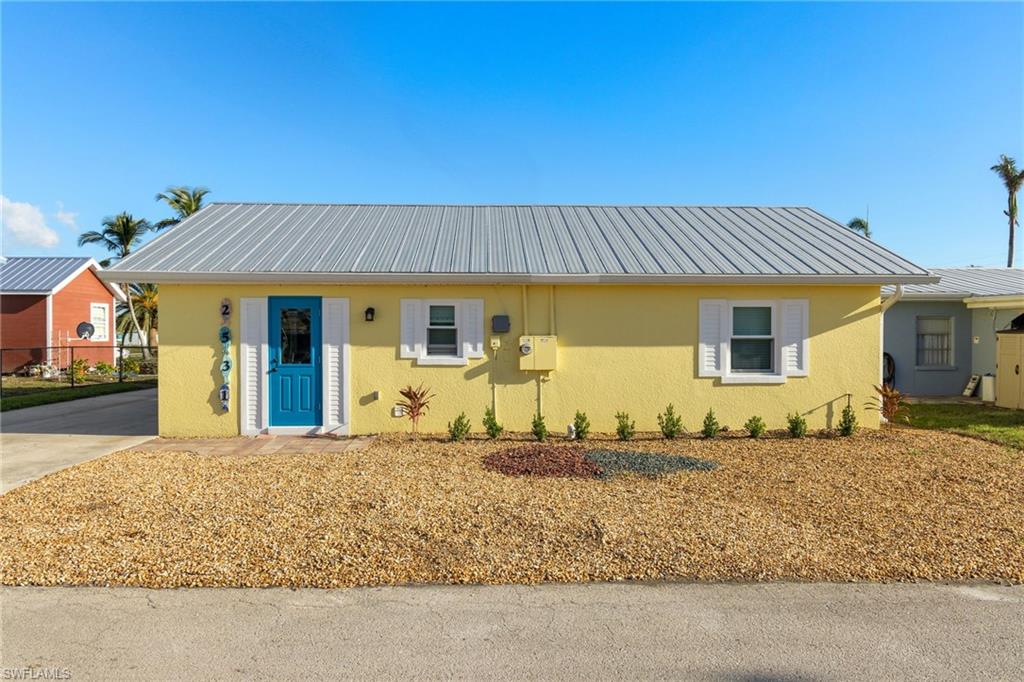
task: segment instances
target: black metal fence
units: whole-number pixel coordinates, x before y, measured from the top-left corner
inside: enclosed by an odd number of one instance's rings
[[[138,345],[104,345],[91,343],[74,345],[14,348],[0,348],[0,392],[6,397],[60,388],[77,387],[106,383],[156,380],[158,373],[158,348]]]

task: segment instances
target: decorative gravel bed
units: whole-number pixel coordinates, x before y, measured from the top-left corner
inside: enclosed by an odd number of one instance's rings
[[[584,451],[576,446],[559,446],[540,443],[534,443],[492,452],[483,458],[483,463],[486,468],[511,476],[531,476],[597,478],[603,474],[603,470],[595,463],[584,457]]]
[[[0,495],[0,583],[51,585],[232,586],[342,586],[418,583],[512,583],[632,579],[735,580],[998,580],[1024,583],[1024,452],[945,433],[897,429],[860,433],[849,439],[726,439],[640,440],[624,444],[599,439],[588,448],[682,456],[719,463],[712,471],[681,471],[650,477],[627,473],[607,479],[511,476],[486,469],[484,458],[526,443],[475,440],[462,444],[383,437],[361,452],[216,456],[174,452],[122,452],[75,466]]]
[[[598,466],[601,470],[600,478],[609,478],[617,474],[628,472],[642,474],[646,476],[656,476],[681,471],[710,471],[718,466],[716,462],[679,455],[674,456],[647,452],[607,449],[586,450],[584,457]]]
[[[583,444],[559,445],[534,443],[491,453],[483,458],[484,467],[511,476],[544,476],[553,477],[606,478],[626,472],[654,476],[680,471],[709,471],[716,467],[717,463],[685,456],[602,448],[587,448]]]

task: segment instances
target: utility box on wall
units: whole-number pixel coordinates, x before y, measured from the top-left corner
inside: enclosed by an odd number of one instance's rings
[[[520,359],[520,370],[531,371],[550,371],[556,369],[557,347],[557,337],[553,335],[531,335],[519,337]]]

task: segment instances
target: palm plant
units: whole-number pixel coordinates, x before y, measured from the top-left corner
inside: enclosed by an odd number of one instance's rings
[[[1024,170],[1018,170],[1014,159],[1002,154],[999,163],[989,168],[1002,179],[1008,195],[1008,206],[1004,213],[1008,218],[1009,226],[1009,235],[1007,267],[1013,267],[1014,254],[1015,230],[1018,212],[1016,195],[1024,183]]]
[[[78,239],[78,245],[99,244],[114,254],[112,258],[103,260],[100,265],[106,266],[129,255],[144,234],[152,229],[151,225],[144,219],[137,219],[127,212],[123,212],[115,216],[105,218],[102,223],[103,229],[99,231],[93,230],[82,233]],[[132,297],[128,296],[127,303],[134,328],[140,339],[145,338],[136,318]]]
[[[175,225],[202,208],[204,198],[209,192],[208,188],[198,187],[191,188],[184,186],[170,187],[164,192],[156,194],[156,200],[165,202],[176,214],[174,218],[165,219],[156,223],[155,228],[159,230]]]
[[[429,388],[424,388],[422,384],[418,387],[414,388],[410,385],[399,391],[400,394],[405,400],[398,402],[397,404],[412,423],[412,430],[414,434],[417,433],[419,420],[429,409],[430,402],[432,398],[436,397],[435,394],[431,394]]]
[[[144,336],[140,337],[140,343],[144,338],[147,349],[152,350],[153,346],[159,343],[158,336],[158,286],[154,284],[133,284],[128,285],[127,295],[132,304],[132,310],[127,305],[119,306],[120,310],[117,319],[117,332],[123,337],[131,333],[134,328],[140,328]],[[134,323],[132,319],[133,310],[136,317]]]
[[[860,217],[855,217],[847,223],[847,227],[853,231],[862,233],[864,237],[871,239],[871,234],[868,220]]]

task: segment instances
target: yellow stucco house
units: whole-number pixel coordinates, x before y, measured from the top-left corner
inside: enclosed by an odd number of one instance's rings
[[[777,429],[791,411],[805,414],[811,427],[829,427],[849,400],[858,409],[861,425],[876,427],[878,414],[861,410],[880,380],[881,286],[938,281],[930,273],[809,208],[624,206],[477,206],[212,204],[167,231],[101,275],[105,280],[159,283],[161,311],[159,423],[161,436],[226,436],[289,433],[364,434],[410,428],[395,404],[404,385],[428,385],[436,396],[420,430],[440,431],[462,411],[478,426],[485,408],[491,406],[506,429],[526,431],[539,411],[552,431],[562,431],[578,409],[587,412],[596,431],[612,431],[615,412],[629,412],[640,430],[656,430],[656,415],[672,402],[692,430],[712,407],[722,423],[737,428],[755,414]]]

